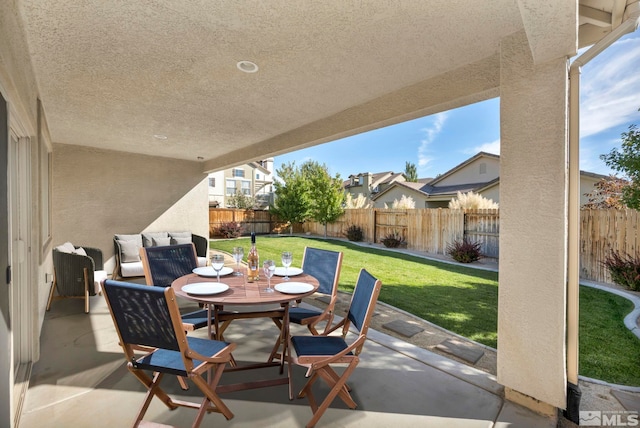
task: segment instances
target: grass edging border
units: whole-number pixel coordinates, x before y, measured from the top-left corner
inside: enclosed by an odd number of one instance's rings
[[[620,296],[630,301],[634,304],[634,308],[630,313],[625,316],[624,321],[625,326],[640,340],[640,329],[638,326],[637,321],[640,316],[640,297],[622,290],[620,290],[602,285],[598,283],[590,281],[580,281],[580,285],[583,285]]]

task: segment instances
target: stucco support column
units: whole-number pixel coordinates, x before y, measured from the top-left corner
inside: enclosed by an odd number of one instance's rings
[[[567,240],[568,73],[566,57],[534,65],[524,31],[503,39],[501,46],[501,98],[500,255],[497,374],[499,383],[505,386],[506,396],[544,413],[555,414],[555,408],[566,408],[566,348],[565,344],[566,312]]]

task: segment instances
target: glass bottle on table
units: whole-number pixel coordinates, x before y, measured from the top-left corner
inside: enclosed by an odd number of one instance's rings
[[[256,247],[256,237],[254,231],[251,234],[251,248],[247,256],[247,281],[250,282],[259,281],[259,272],[260,268],[258,251]]]

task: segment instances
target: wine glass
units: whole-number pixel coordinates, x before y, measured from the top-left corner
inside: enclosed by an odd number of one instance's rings
[[[292,264],[293,258],[292,252],[287,251],[283,252],[282,251],[282,256],[281,260],[283,265],[285,268],[285,276],[282,280],[287,281],[289,280],[288,273],[288,269],[291,264]]]
[[[267,260],[263,262],[263,270],[268,282],[268,286],[264,291],[270,293],[275,291],[271,288],[270,281],[271,278],[274,274],[276,266],[274,261],[272,260]]]
[[[240,264],[243,258],[244,254],[244,252],[243,247],[233,247],[233,256],[236,262],[236,265],[237,269],[235,273],[234,271],[234,276],[241,276],[243,275],[240,269]]]
[[[212,268],[216,271],[217,277],[217,281],[220,282],[220,270],[223,268],[224,264],[224,256],[220,254],[213,254],[211,258],[211,264]]]

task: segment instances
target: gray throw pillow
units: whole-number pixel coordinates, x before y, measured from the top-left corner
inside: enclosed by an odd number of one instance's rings
[[[120,253],[122,263],[131,262],[136,262],[140,261],[139,251],[140,247],[136,241],[118,240],[119,245],[121,254]]]
[[[116,240],[121,241],[135,241],[140,248],[142,245],[142,238],[141,234],[115,234],[115,236]]]
[[[168,238],[168,233],[166,232],[146,232],[142,233],[142,245],[145,247],[149,247],[153,246],[153,238]]]
[[[167,237],[154,237],[153,239],[152,237],[152,242],[153,246],[167,246],[171,245],[171,238]]]
[[[192,233],[190,232],[169,232],[169,236],[173,238],[188,238],[191,240]]]
[[[191,237],[173,237],[172,235],[171,240],[171,245],[189,244],[193,242],[192,241]]]

